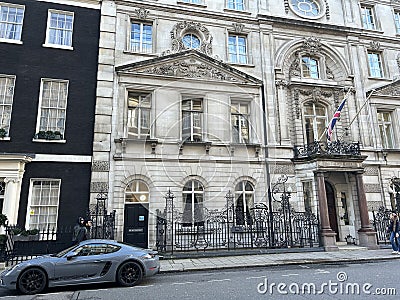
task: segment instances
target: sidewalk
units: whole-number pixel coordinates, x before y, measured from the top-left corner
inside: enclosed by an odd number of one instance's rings
[[[252,267],[273,266],[286,265],[309,264],[325,263],[352,262],[368,262],[393,259],[400,259],[400,255],[396,254],[392,254],[392,249],[367,250],[361,247],[351,246],[339,247],[339,251],[331,252],[307,252],[285,253],[263,254],[252,254],[236,256],[202,257],[161,259],[161,273],[172,272],[207,270]]]

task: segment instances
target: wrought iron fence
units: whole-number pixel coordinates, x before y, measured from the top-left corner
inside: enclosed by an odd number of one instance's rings
[[[169,191],[166,196],[166,205],[163,211],[157,210],[156,237],[156,244],[158,252],[171,253],[179,251],[233,250],[238,249],[309,247],[320,247],[319,224],[318,218],[311,211],[297,212],[289,205],[273,212],[264,204],[257,204],[247,212],[242,211],[234,205],[234,195],[229,191],[226,196],[226,204],[222,210],[210,210],[203,207],[202,220],[193,220],[189,223],[183,218],[183,214],[174,207],[174,195]]]
[[[377,212],[373,211],[372,212],[373,216],[373,220],[370,221],[373,225],[377,235],[377,240],[378,244],[390,244],[390,236],[388,232],[387,231],[390,221],[390,215],[392,211],[382,206],[382,207],[379,208]]]
[[[4,247],[0,249],[0,261],[5,261],[7,266],[38,256],[58,252],[72,245],[73,226],[60,226],[54,227],[48,226],[39,230],[25,230],[17,225],[5,225],[5,231],[6,235]],[[86,215],[87,220],[91,221],[92,225],[88,233],[87,238],[114,239],[116,228],[115,224],[116,212],[108,213],[106,207],[107,194],[101,192],[97,197],[97,203],[90,207]]]
[[[298,145],[294,146],[294,159],[305,158],[317,155],[357,155],[357,156],[361,155],[360,147],[360,143],[350,143],[342,141],[334,141],[327,143],[316,141],[310,144],[302,145]]]

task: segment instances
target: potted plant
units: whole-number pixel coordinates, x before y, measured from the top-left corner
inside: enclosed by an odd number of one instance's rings
[[[7,133],[7,132],[4,128],[0,128],[0,138],[2,138],[6,137]]]
[[[36,134],[36,138],[39,139],[46,139],[46,132],[44,131],[40,131]]]
[[[54,131],[54,139],[59,140],[63,139],[62,138],[62,135],[60,131]]]

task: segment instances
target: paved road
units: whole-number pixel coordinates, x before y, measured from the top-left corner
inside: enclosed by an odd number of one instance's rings
[[[1,290],[0,295],[3,299],[68,300],[112,300],[183,299],[205,299],[209,300],[238,299],[390,299],[398,299],[400,292],[400,275],[398,261],[378,261],[380,262],[357,264],[320,264],[238,269],[219,271],[205,271],[162,274],[147,279],[139,286],[131,288],[121,288],[111,284],[85,286],[78,289],[74,287],[57,289],[50,289],[47,294],[34,296],[19,296],[17,293]]]

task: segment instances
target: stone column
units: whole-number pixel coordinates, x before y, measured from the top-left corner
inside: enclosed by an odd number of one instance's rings
[[[336,233],[331,229],[329,219],[327,199],[326,194],[324,173],[320,171],[316,173],[317,177],[318,191],[318,196],[320,216],[321,232],[322,245],[326,251],[336,251],[339,249],[336,245]]]
[[[3,213],[8,217],[8,223],[12,225],[17,224],[18,213],[20,198],[21,180],[16,177],[8,177],[4,179],[5,185],[5,191],[3,209]]]
[[[356,183],[358,196],[358,200],[360,215],[361,227],[358,231],[359,237],[359,245],[366,247],[369,249],[378,249],[376,234],[371,225],[369,219],[367,203],[364,187],[362,172],[356,172]]]
[[[281,140],[283,144],[287,144],[290,143],[289,134],[289,126],[288,119],[289,121],[288,115],[286,101],[286,87],[288,83],[284,80],[278,80],[274,83],[276,84],[279,109],[279,118],[280,130]]]

